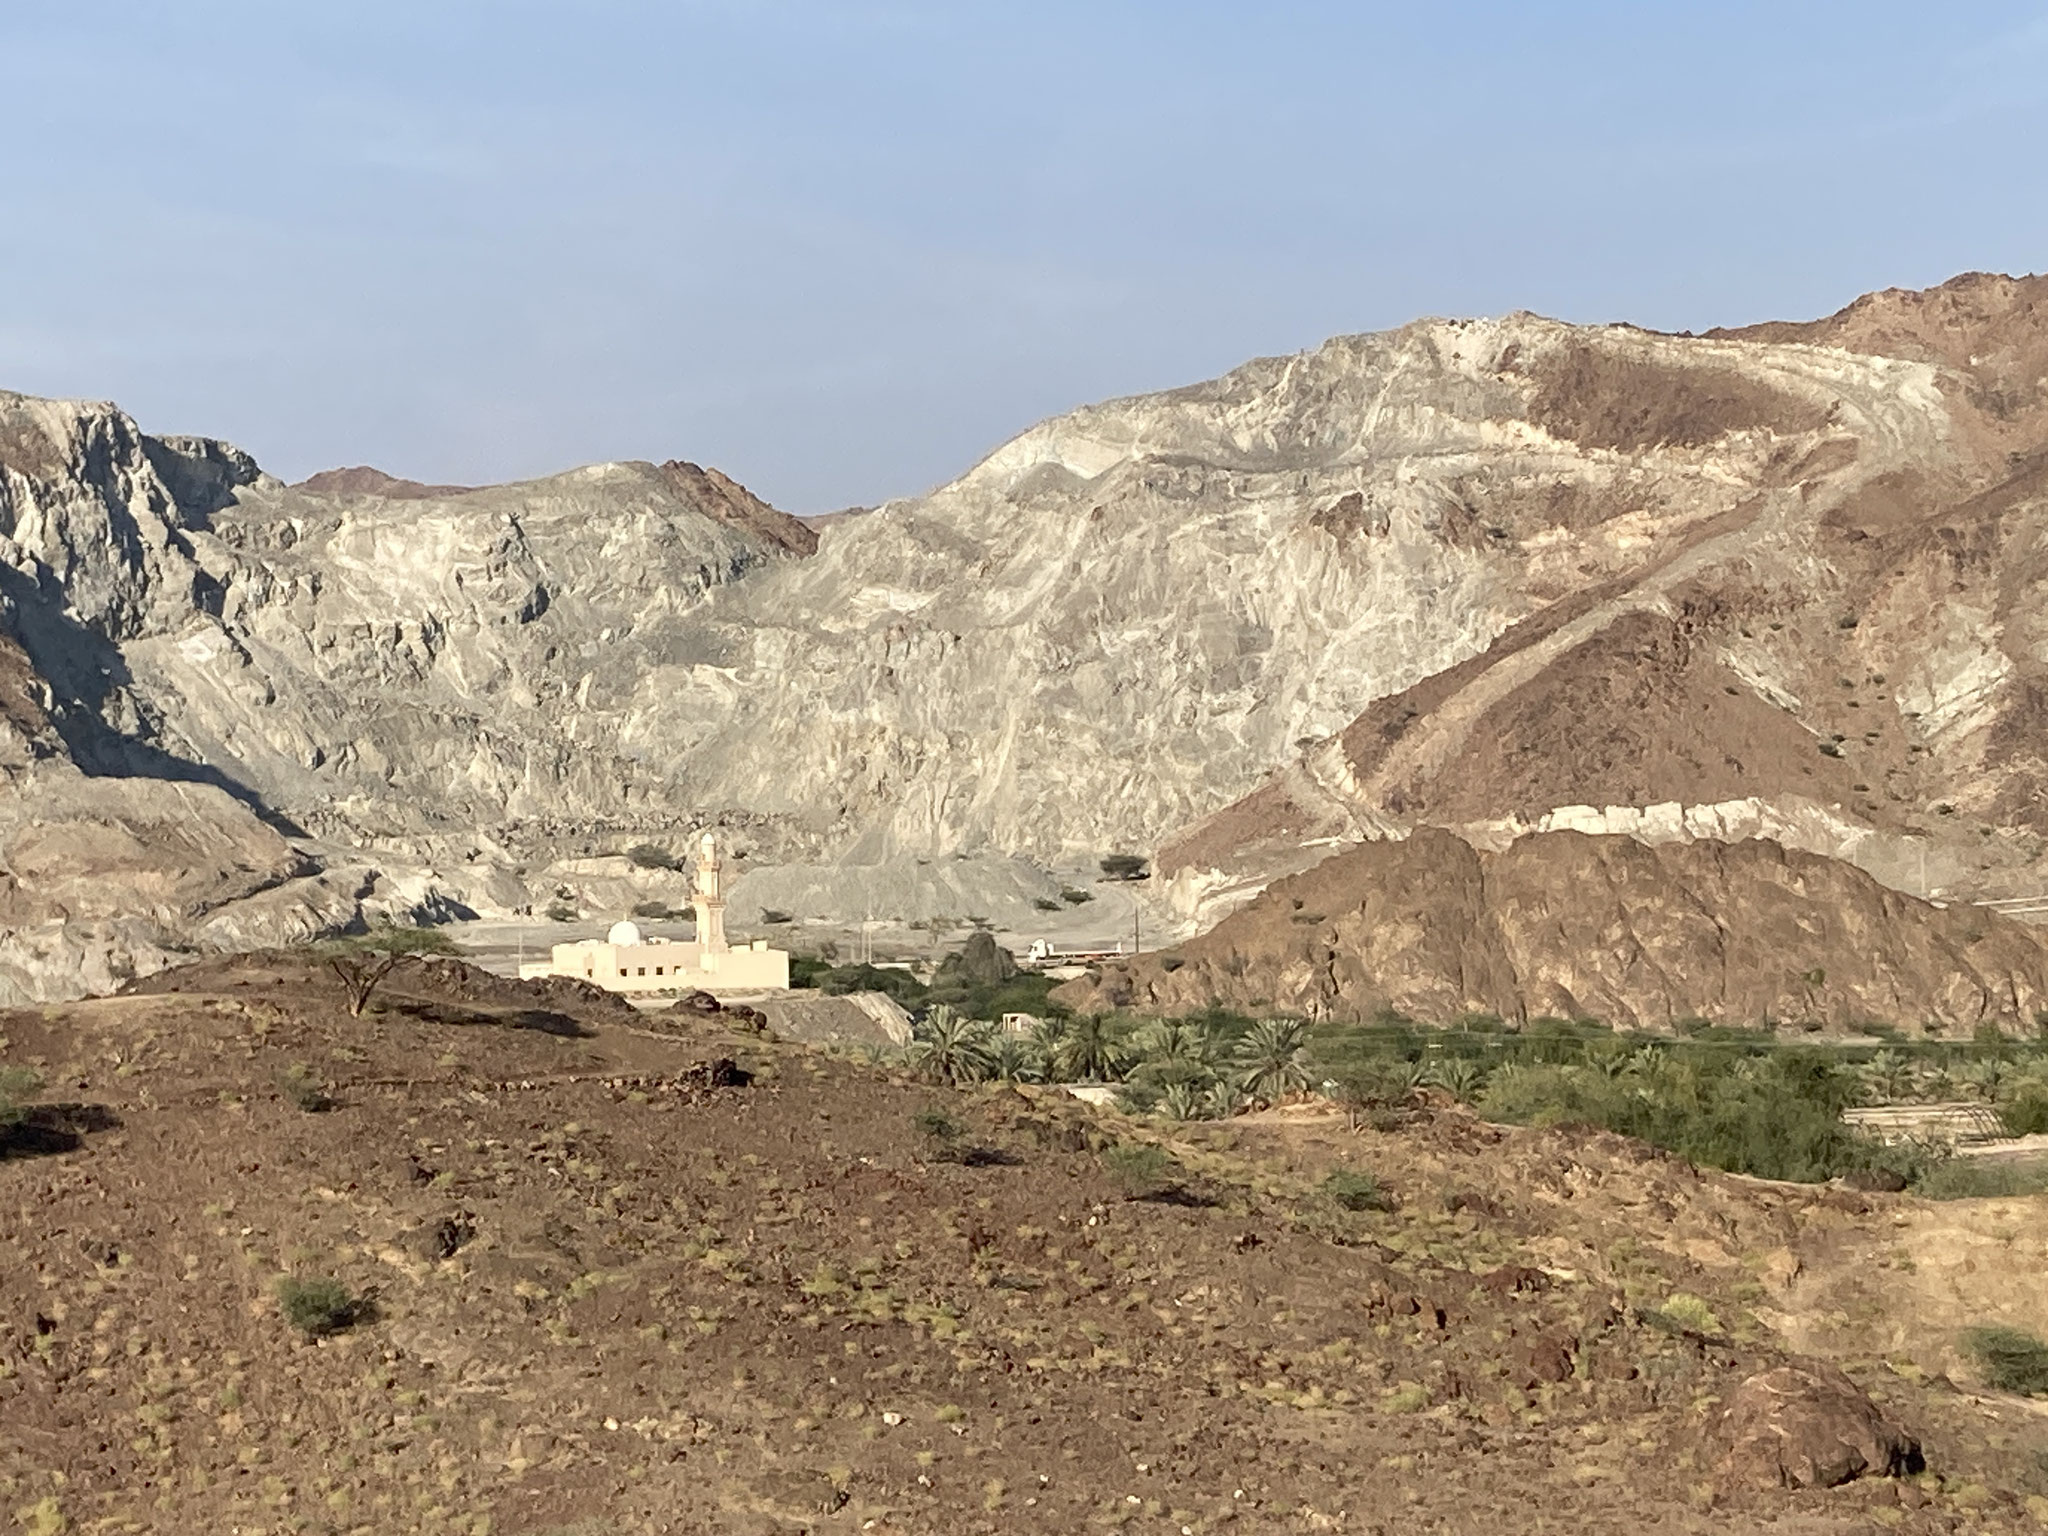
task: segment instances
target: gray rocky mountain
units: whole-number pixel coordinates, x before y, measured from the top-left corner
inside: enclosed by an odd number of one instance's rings
[[[934,494],[811,526],[688,463],[599,465],[538,481],[465,491],[350,470],[287,487],[222,443],[148,436],[113,407],[0,396],[0,627],[25,653],[65,763],[84,780],[207,786],[287,850],[266,890],[318,878],[374,909],[510,911],[580,887],[574,863],[721,824],[751,866],[740,899],[810,915],[1015,914],[1058,887],[1047,870],[1117,849],[1160,850],[1180,920],[1196,925],[1338,846],[1440,823],[1488,845],[1540,825],[1706,837],[1762,831],[1910,885],[1922,867],[1956,893],[2026,891],[2038,875],[2037,496],[2044,377],[2036,282],[1968,278],[1930,295],[1880,296],[1820,327],[1692,339],[1542,320],[1430,321],[1247,365],[1206,385],[1089,407],[1034,427]],[[16,992],[68,988],[61,966]]]

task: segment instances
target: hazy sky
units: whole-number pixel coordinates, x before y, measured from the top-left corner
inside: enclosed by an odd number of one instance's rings
[[[1195,381],[1247,359],[1419,316],[1517,310],[1681,329],[1825,313],[1873,287],[1933,284],[1961,270],[2048,268],[2048,3],[1322,3],[633,0],[0,1],[0,388],[117,399],[151,429],[225,435],[286,477],[359,461],[427,480],[496,481],[600,459],[685,457],[720,466],[791,511],[816,511],[928,489],[1040,417],[1092,399]]]

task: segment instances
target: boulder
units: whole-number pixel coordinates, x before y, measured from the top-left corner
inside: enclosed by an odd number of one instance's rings
[[[1862,1476],[1895,1476],[1919,1470],[1922,1464],[1918,1442],[1884,1415],[1877,1405],[1841,1371],[1817,1362],[1799,1362],[1750,1376],[1730,1395],[1711,1433],[1721,1453],[1715,1468],[1722,1478],[1753,1487],[1833,1487]]]

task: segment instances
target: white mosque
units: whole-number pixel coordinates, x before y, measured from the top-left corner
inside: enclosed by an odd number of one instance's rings
[[[552,975],[579,977],[621,993],[653,993],[677,991],[748,992],[789,987],[789,954],[759,940],[735,949],[725,940],[722,867],[712,834],[706,832],[700,840],[692,902],[697,920],[697,940],[689,943],[649,937],[632,920],[614,923],[603,942],[593,939],[554,945],[549,961],[523,964],[519,972],[525,980]]]

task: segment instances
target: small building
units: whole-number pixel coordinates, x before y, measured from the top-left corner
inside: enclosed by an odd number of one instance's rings
[[[521,965],[520,975],[528,979],[552,975],[579,977],[619,993],[647,993],[700,990],[715,994],[789,988],[789,954],[759,939],[735,948],[726,939],[723,924],[722,864],[711,833],[701,837],[693,901],[697,922],[697,940],[688,942],[649,937],[630,919],[613,924],[604,940],[585,940],[553,945],[550,960]]]

